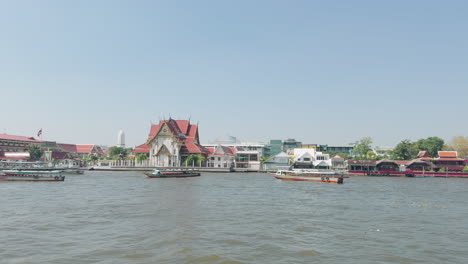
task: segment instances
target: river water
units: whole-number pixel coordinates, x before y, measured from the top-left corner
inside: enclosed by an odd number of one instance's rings
[[[268,174],[208,173],[200,177],[179,179],[151,179],[138,172],[102,172],[88,171],[83,175],[66,176],[65,182],[0,182],[1,197],[0,210],[0,263],[46,263],[69,264],[97,263],[120,264],[208,263],[225,264],[256,263],[268,264],[323,263],[468,263],[468,179],[367,177],[351,177],[342,185],[313,182],[288,182],[277,180]]]

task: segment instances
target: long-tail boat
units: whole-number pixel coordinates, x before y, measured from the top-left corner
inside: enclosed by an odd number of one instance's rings
[[[278,170],[274,177],[277,179],[285,180],[300,181],[311,181],[331,183],[343,184],[343,179],[349,177],[342,173],[331,171],[309,170]]]
[[[11,174],[13,173],[4,174],[0,173],[0,181],[64,181],[65,177],[65,176],[54,174]]]
[[[156,169],[149,173],[144,173],[150,178],[174,178],[193,177],[200,176],[200,173],[195,171],[175,170],[161,171]]]

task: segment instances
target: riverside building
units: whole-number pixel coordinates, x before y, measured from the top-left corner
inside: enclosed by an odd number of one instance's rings
[[[209,156],[209,151],[207,149],[200,145],[199,138],[198,125],[191,124],[189,120],[176,120],[171,119],[167,120],[162,120],[157,124],[152,124],[148,138],[145,144],[149,149],[149,165],[155,167],[178,167],[182,165],[184,160],[191,154],[199,154],[205,157]]]

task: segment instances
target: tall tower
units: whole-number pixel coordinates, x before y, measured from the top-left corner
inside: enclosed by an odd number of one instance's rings
[[[120,129],[118,133],[117,143],[117,147],[120,147],[125,148],[125,135],[122,129]]]

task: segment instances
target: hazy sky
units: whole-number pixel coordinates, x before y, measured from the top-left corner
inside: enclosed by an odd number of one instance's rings
[[[63,1],[0,1],[0,94],[1,98],[0,133],[34,136],[41,127],[44,139],[67,143],[116,144],[118,129],[125,129],[127,146],[135,146],[146,140],[151,122],[170,116],[199,122],[201,141],[206,142],[231,135],[245,141],[294,138],[305,143],[345,144],[370,135],[378,146],[392,146],[404,139],[415,140],[435,135],[447,139],[457,135],[468,136],[468,1],[357,1],[285,1],[236,0],[190,1]]]

